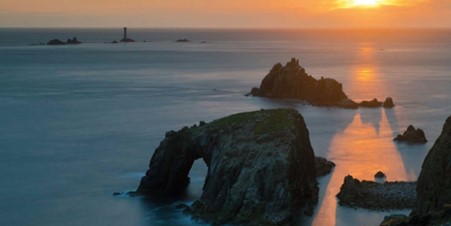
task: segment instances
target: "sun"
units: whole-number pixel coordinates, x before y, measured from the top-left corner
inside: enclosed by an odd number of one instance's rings
[[[354,0],[353,4],[356,6],[377,6],[379,4],[379,0]]]

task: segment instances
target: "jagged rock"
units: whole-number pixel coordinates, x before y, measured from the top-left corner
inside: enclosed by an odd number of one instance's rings
[[[417,192],[417,200],[415,208],[413,212],[414,215],[426,215],[432,212],[440,211],[445,209],[445,205],[451,205],[451,115],[447,120],[439,137],[423,162],[422,169],[418,179]]]
[[[144,195],[157,196],[171,196],[183,191],[189,180],[188,175],[194,161],[202,158],[208,166],[208,172],[200,200],[195,201],[191,207],[184,210],[194,217],[213,224],[222,224],[229,223],[243,225],[287,225],[303,211],[307,214],[311,213],[318,200],[318,190],[316,175],[314,153],[309,140],[309,134],[302,116],[297,111],[289,109],[277,109],[237,114],[195,127],[185,128],[177,132],[170,132],[155,151],[149,165],[149,169],[138,187],[137,192]]]
[[[377,178],[386,178],[386,176],[382,171],[378,171],[375,175],[374,177]]]
[[[374,99],[370,101],[363,101],[359,103],[360,108],[361,107],[372,108],[377,108],[382,106],[383,104],[382,102],[378,101],[378,99],[374,98],[376,99]]]
[[[327,159],[320,157],[316,157],[315,160],[316,175],[319,176],[324,176],[330,173],[335,166],[336,166],[335,163],[332,162],[327,160]]]
[[[340,189],[340,191],[337,195],[340,205],[348,206],[356,208],[358,207],[375,210],[401,209],[412,208],[414,205],[416,196],[415,195],[415,188],[416,184],[413,182],[386,182],[382,184],[370,181],[360,181],[349,175],[345,177],[344,182]]]
[[[387,97],[383,104],[383,107],[386,108],[391,108],[395,107],[393,100],[391,97]]]
[[[411,143],[426,143],[427,141],[424,131],[421,129],[415,129],[415,127],[411,125],[409,125],[407,129],[402,135],[400,133],[395,139],[394,137],[394,141],[406,142]]]
[[[58,39],[52,39],[54,40],[50,40],[47,44],[48,45],[62,45],[66,44],[62,41]]]
[[[356,108],[347,101],[348,97],[343,91],[342,84],[331,78],[322,78],[318,80],[306,73],[305,69],[300,66],[298,60],[294,58],[284,66],[279,63],[274,66],[261,82],[260,88],[252,88],[251,93],[254,96],[259,96],[271,98],[288,98],[301,100],[309,102],[310,104],[322,106],[353,106],[349,108]]]

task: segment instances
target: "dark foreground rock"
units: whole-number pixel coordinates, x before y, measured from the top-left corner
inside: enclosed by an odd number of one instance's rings
[[[344,178],[344,183],[340,189],[340,192],[336,195],[339,199],[339,204],[355,208],[363,208],[375,210],[404,209],[413,208],[416,197],[415,189],[416,183],[414,182],[386,182],[382,184],[370,181],[360,181],[350,176]]]
[[[416,189],[417,197],[414,208],[409,217],[405,216],[388,216],[381,225],[390,226],[426,226],[451,225],[451,115],[446,121],[441,133],[434,145],[427,155],[423,163],[421,172],[419,176]]]
[[[209,168],[200,200],[195,201],[192,206],[185,211],[194,217],[213,224],[220,224],[229,223],[243,225],[288,225],[303,212],[311,215],[318,200],[318,190],[316,175],[314,153],[309,140],[309,134],[302,116],[297,111],[288,109],[277,109],[237,114],[208,123],[204,123],[200,126],[186,127],[177,132],[169,132],[156,150],[150,162],[149,169],[143,178],[137,190],[138,194],[153,196],[171,196],[183,191],[189,181],[188,175],[193,163],[197,159],[203,159]]]
[[[407,129],[402,135],[400,133],[395,139],[394,137],[394,141],[405,142],[414,144],[417,143],[421,144],[427,142],[424,131],[421,129],[416,129],[414,126],[410,125],[409,125]]]

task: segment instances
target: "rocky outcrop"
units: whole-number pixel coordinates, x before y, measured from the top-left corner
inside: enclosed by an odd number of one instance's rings
[[[417,200],[415,208],[413,212],[414,215],[424,215],[443,210],[447,204],[447,206],[451,206],[451,115],[447,120],[444,126],[441,134],[428,154],[423,163],[421,172],[418,179],[417,192]]]
[[[188,174],[193,163],[196,159],[203,159],[208,167],[208,172],[201,197],[186,211],[194,217],[213,224],[220,224],[229,223],[243,225],[287,225],[303,212],[311,214],[318,200],[318,190],[316,175],[314,153],[309,140],[309,134],[303,118],[297,111],[288,109],[277,109],[237,114],[208,123],[202,123],[198,126],[186,127],[177,132],[169,132],[156,150],[150,161],[149,169],[143,178],[137,190],[139,194],[154,196],[171,196],[182,191],[189,182]]]
[[[394,141],[405,142],[414,144],[417,143],[421,144],[422,143],[426,143],[427,141],[425,134],[423,130],[418,128],[417,130],[413,125],[409,125],[407,129],[402,135],[400,133],[395,139],[394,137]]]
[[[47,44],[48,45],[58,45],[75,44],[81,44],[81,42],[75,37],[71,38],[73,39],[70,38],[66,41],[68,42],[64,42],[58,39],[54,39],[49,41]]]
[[[387,97],[383,104],[383,107],[386,108],[391,108],[395,107],[393,99],[391,97]]]
[[[250,93],[254,96],[259,96],[271,98],[291,98],[306,101],[314,105],[327,106],[337,106],[339,102],[349,99],[343,91],[342,84],[331,78],[322,78],[318,80],[306,73],[305,69],[299,65],[299,61],[294,58],[284,66],[279,63],[273,66],[268,75],[267,74],[261,83],[260,88],[253,88]],[[349,106],[355,107],[353,104]]]
[[[383,104],[382,102],[378,101],[378,99],[374,98],[376,99],[374,99],[370,101],[363,101],[359,103],[360,108],[361,107],[370,108],[378,108],[382,106]]]
[[[284,66],[280,63],[276,64],[263,79],[259,88],[253,87],[248,95],[281,99],[295,99],[305,101],[313,105],[320,106],[329,106],[352,109],[356,109],[360,107],[369,107],[373,108],[380,107],[384,104],[376,99],[369,101],[362,101],[361,103],[357,103],[346,96],[342,84],[331,78],[323,78],[317,79],[307,74],[304,68],[299,65],[299,60],[293,58]],[[387,107],[394,107],[393,100],[387,97],[386,104]]]
[[[360,181],[349,175],[345,177],[344,182],[340,189],[340,192],[336,195],[339,199],[339,204],[355,208],[363,208],[375,210],[401,209],[412,208],[414,205],[416,196],[415,193],[415,188],[416,184],[413,182],[386,182],[382,184],[370,181]]]
[[[315,159],[315,163],[316,173],[317,177],[322,176],[328,175],[333,169],[336,165],[332,162],[327,160],[327,159],[320,157],[316,157]]]

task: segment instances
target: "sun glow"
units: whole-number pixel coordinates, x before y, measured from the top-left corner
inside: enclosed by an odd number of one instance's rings
[[[378,0],[354,0],[354,3],[352,3],[356,6],[377,6],[379,2]]]

